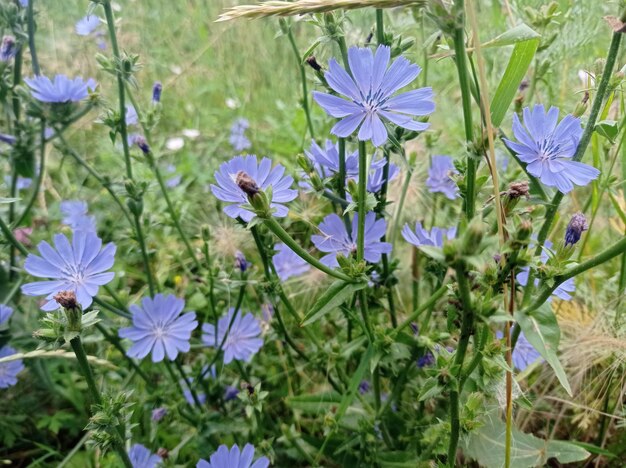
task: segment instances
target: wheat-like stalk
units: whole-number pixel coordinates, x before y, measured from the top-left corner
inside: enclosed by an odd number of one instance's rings
[[[425,5],[426,0],[300,0],[292,2],[274,0],[270,0],[254,5],[242,5],[229,8],[222,14],[218,17],[217,22],[220,22],[244,18],[253,19],[272,16],[292,16],[313,13],[321,13],[336,10],[350,10],[370,7],[377,8],[389,8],[413,5]]]
[[[77,359],[74,353],[61,350],[48,351],[44,350],[36,350],[30,352],[22,353],[18,353],[1,358],[0,359],[0,364],[3,363],[13,361],[20,359],[45,358],[54,358]],[[118,368],[109,361],[88,355],[87,360],[91,363],[101,366],[107,367],[111,369],[116,369]]]

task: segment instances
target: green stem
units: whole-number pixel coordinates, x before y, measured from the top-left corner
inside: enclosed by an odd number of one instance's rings
[[[393,288],[389,285],[390,281],[389,260],[389,255],[385,253],[382,254],[383,276],[385,282],[386,292],[388,302],[391,321],[394,328],[397,326],[397,322],[393,292]],[[380,214],[384,213],[387,201],[387,193],[389,173],[390,163],[390,155],[388,150],[384,150],[385,164],[383,168],[383,183],[380,191],[379,208],[378,212]],[[386,235],[385,233],[381,239],[381,242],[386,242]]]
[[[455,379],[451,383],[452,389],[450,393],[450,419],[451,425],[450,440],[448,450],[448,463],[450,467],[455,467],[456,454],[460,432],[460,407],[461,379],[463,368],[463,364],[474,325],[473,313],[471,301],[469,284],[467,278],[465,269],[461,267],[456,267],[456,273],[457,283],[462,306],[462,313],[461,332],[455,356],[453,370]]]
[[[294,251],[297,255],[316,268],[332,277],[349,282],[354,282],[356,281],[342,272],[329,268],[311,255],[298,244],[282,227],[272,216],[271,218],[262,219],[267,228],[271,231],[283,242]]]
[[[483,351],[490,334],[490,330],[488,326],[484,325],[482,328],[481,337],[477,349],[476,349],[472,360],[463,373],[459,383],[459,392],[462,393],[465,384],[467,380],[482,360],[484,353]]]
[[[113,334],[109,333],[103,325],[97,322],[96,328],[105,338],[108,341],[119,351],[133,369],[145,382],[149,387],[153,384],[145,373],[137,364],[134,360],[127,355],[125,350],[121,344],[119,339]]]
[[[142,228],[139,214],[133,213],[134,222],[135,230],[137,235],[137,239],[140,245],[144,267],[147,278],[150,293],[151,297],[155,295],[156,291],[155,285],[156,285],[151,268],[151,267]]]
[[[14,92],[15,88],[21,81],[22,59],[22,48],[19,47],[14,59],[13,80],[13,95],[12,99],[14,123],[13,127],[15,132],[19,124],[21,109],[19,95]],[[18,177],[15,156],[11,151],[10,163],[11,169],[11,175],[10,198],[17,198],[17,183]],[[10,257],[9,280],[11,281],[15,278],[16,255],[15,247],[11,244],[10,251]],[[15,212],[16,204],[12,202],[9,206],[9,225],[14,227]]]
[[[88,173],[96,179],[101,185],[108,192],[119,207],[131,225],[133,225],[133,221],[128,211],[117,195],[113,190],[110,183],[94,169],[72,148],[70,146],[60,132],[57,132],[59,140],[64,146],[63,150],[73,158],[74,158],[76,162],[86,169]]]
[[[308,93],[305,68],[294,38],[291,25],[289,25],[287,35],[296,59],[299,68],[302,86],[302,91],[303,95],[302,100],[302,107],[305,113],[309,133],[312,139],[314,139],[314,133],[312,119],[310,113],[308,97]]]
[[[599,265],[608,261],[617,256],[626,252],[626,237],[623,237],[622,239],[595,256],[581,263],[567,269],[560,275],[555,276],[553,285],[549,286],[545,285],[538,296],[532,304],[520,312],[520,314],[527,315],[540,307],[563,282]]]
[[[455,0],[454,5],[454,11],[456,15],[457,24],[454,30],[453,37],[454,42],[455,58],[459,81],[461,94],[466,142],[469,147],[473,141],[473,128],[472,119],[470,82],[467,67],[467,58],[465,46],[465,41],[464,24],[465,20],[464,7],[464,0]],[[473,218],[475,206],[475,192],[476,162],[473,156],[469,155],[467,160],[466,179],[466,187],[465,212],[467,219]]]
[[[384,29],[383,10],[379,8],[376,11],[376,31],[377,41],[378,45],[383,45],[385,41],[384,33]]]
[[[6,238],[12,246],[19,250],[22,255],[27,256],[28,252],[26,248],[15,238],[11,230],[0,216],[0,229]]]
[[[439,299],[448,291],[448,284],[444,281],[442,285],[424,302],[411,315],[395,328],[391,336],[394,336],[405,328],[409,327],[411,323],[417,319],[424,311],[434,306]]]
[[[121,310],[108,303],[97,296],[94,295],[93,302],[103,308],[119,316],[127,319],[131,319],[133,317],[129,313]]]
[[[26,219],[33,207],[40,191],[45,169],[45,120],[41,119],[40,142],[40,161],[39,172],[35,182],[35,186],[28,203],[22,214],[16,222],[14,227],[18,227]]]
[[[365,240],[364,236],[365,230],[366,204],[367,167],[366,141],[359,141],[358,145],[359,167],[358,194],[358,214],[356,259],[358,263],[364,260],[364,248]]]
[[[28,38],[30,54],[31,56],[32,68],[35,75],[40,75],[40,68],[37,56],[36,48],[35,43],[35,35],[34,12],[34,4],[35,0],[29,0],[27,13],[28,19]]]
[[[76,356],[79,367],[86,381],[92,399],[96,405],[102,405],[102,399],[99,391],[96,385],[93,374],[86,355],[80,336],[77,336],[70,341],[70,344]],[[132,468],[132,464],[123,446],[123,440],[119,440],[116,436],[115,448],[125,467]],[[117,431],[121,428],[116,427]]]
[[[110,0],[104,0],[102,3],[104,10],[115,63],[118,89],[118,93],[120,120],[120,132],[125,160],[126,172],[127,177],[132,180],[133,178],[132,167],[128,139],[126,117],[124,77],[121,67],[123,66],[118,44],[116,34],[114,18]]]
[[[609,83],[619,50],[622,33],[617,32],[613,34],[606,61],[586,125],[575,154],[571,160],[580,162],[584,155],[595,128],[595,124],[601,109],[608,90]],[[545,241],[549,233],[557,211],[561,202],[564,197],[563,193],[557,192],[548,206],[544,222],[538,234],[537,241],[536,256],[540,255]],[[529,273],[528,282],[524,293],[523,304],[526,304],[529,300],[533,291],[535,274],[532,268]]]

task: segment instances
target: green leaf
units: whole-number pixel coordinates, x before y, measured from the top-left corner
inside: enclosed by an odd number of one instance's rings
[[[595,124],[594,129],[597,133],[606,138],[612,143],[614,143],[619,131],[618,126],[618,122],[614,120],[603,120]]]
[[[339,280],[332,284],[324,294],[318,299],[305,316],[300,326],[305,326],[313,323],[332,310],[340,306],[357,291],[364,288],[367,284],[365,283],[349,283]]]
[[[525,24],[523,23],[508,30],[495,38],[483,43],[482,48],[487,48],[500,47],[517,44],[523,42],[534,40],[538,41],[541,35]]]
[[[516,312],[515,317],[526,338],[530,343],[541,355],[553,369],[560,383],[570,396],[572,396],[572,391],[563,367],[558,359],[557,354],[560,338],[560,331],[557,320],[553,312],[549,303],[545,303],[535,311],[527,315]]]
[[[414,453],[407,451],[395,451],[391,452],[381,452],[377,454],[377,461],[382,468],[414,468],[419,466],[419,460]]]
[[[10,198],[0,197],[0,204],[7,204],[14,203],[20,200],[20,198]]]
[[[501,124],[508,109],[516,94],[520,84],[526,73],[532,61],[539,44],[539,35],[525,25],[521,25],[507,32],[512,34],[515,30],[519,30],[515,33],[503,38],[507,33],[498,37],[506,42],[500,45],[510,44],[517,42],[514,48],[503,76],[494,95],[491,105],[491,117],[493,126],[497,127]],[[517,38],[517,41],[511,42],[513,38]]]
[[[358,390],[359,384],[363,379],[366,372],[369,368],[369,364],[373,354],[373,347],[370,345],[362,356],[360,364],[354,373],[349,383],[348,391],[343,397],[340,405],[335,416],[337,425],[338,424],[352,402]]]
[[[341,395],[335,392],[330,392],[326,393],[323,393],[311,395],[299,395],[287,398],[287,404],[295,410],[299,410],[308,413],[320,414],[328,412],[333,407],[338,406],[341,402]]]
[[[550,458],[555,458],[562,464],[571,463],[584,460],[590,456],[589,452],[580,446],[564,441],[544,440],[513,428],[512,433],[511,460],[511,466],[518,468],[545,466]],[[470,433],[464,444],[464,454],[476,460],[482,466],[489,468],[500,468],[504,466],[505,440],[505,424],[501,420],[497,411],[490,411],[483,421],[484,425]]]

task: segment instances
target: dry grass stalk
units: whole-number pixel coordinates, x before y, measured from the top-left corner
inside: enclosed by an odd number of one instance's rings
[[[322,13],[337,10],[350,10],[370,7],[375,8],[389,8],[407,6],[425,5],[426,0],[300,0],[292,2],[274,0],[270,0],[254,5],[242,5],[229,8],[222,14],[218,17],[217,22],[227,21],[244,18],[253,19],[274,16],[293,16],[314,13]]]

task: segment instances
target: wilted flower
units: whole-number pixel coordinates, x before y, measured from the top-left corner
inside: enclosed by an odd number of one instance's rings
[[[595,168],[572,159],[575,154],[583,131],[579,119],[570,114],[565,116],[557,126],[559,109],[553,106],[546,114],[543,105],[535,105],[532,111],[527,107],[523,111],[525,129],[521,124],[517,115],[513,113],[513,132],[518,142],[505,140],[506,145],[517,153],[520,160],[527,164],[526,169],[532,175],[540,179],[543,184],[556,188],[565,195],[572,190],[575,185],[584,186],[598,177],[600,171]]]
[[[286,245],[282,243],[277,243],[274,248],[277,252],[274,256],[273,260],[276,272],[281,281],[285,281],[291,277],[301,275],[307,272],[310,268],[310,264],[305,261]]]
[[[231,145],[235,151],[240,152],[245,150],[251,147],[251,144],[249,140],[245,135],[245,131],[249,128],[249,123],[247,119],[243,118],[238,118],[231,127],[231,131],[229,141]]]
[[[30,246],[31,244],[30,237],[29,237],[32,233],[33,232],[33,228],[27,227],[29,228],[20,228],[13,230],[13,234],[17,241],[26,246]]]
[[[224,213],[233,218],[241,217],[244,221],[248,222],[257,215],[242,206],[248,203],[248,198],[245,192],[238,186],[236,181],[238,173],[243,172],[249,176],[263,191],[272,186],[272,199],[269,206],[276,211],[272,214],[277,217],[285,217],[288,213],[288,208],[282,204],[291,201],[297,197],[298,191],[290,188],[293,183],[293,178],[288,175],[283,177],[285,169],[282,165],[278,165],[271,169],[271,159],[263,158],[259,164],[255,155],[238,156],[222,164],[215,174],[217,185],[211,184],[211,190],[218,199],[226,202],[235,203],[224,207]]]
[[[429,169],[426,184],[431,193],[443,193],[448,199],[452,200],[458,197],[458,188],[451,176],[453,174],[458,174],[458,172],[455,168],[451,158],[447,156],[440,155],[436,156],[433,156],[431,166]]]
[[[418,368],[422,368],[432,366],[435,362],[435,357],[431,351],[427,350],[423,356],[420,356],[417,360],[416,364]]]
[[[3,304],[0,304],[0,325],[7,323],[13,312],[13,309],[7,305]]]
[[[162,90],[162,86],[161,82],[158,81],[154,83],[152,91],[152,102],[156,104],[157,102],[158,104],[161,100]]]
[[[328,254],[320,259],[322,263],[330,267],[338,267],[337,253],[347,257],[356,252],[358,223],[358,214],[355,214],[352,223],[351,233],[347,232],[346,227],[342,219],[337,214],[330,214],[324,218],[319,227],[321,234],[313,235],[311,239],[317,249]],[[368,212],[365,219],[364,257],[366,261],[373,263],[379,262],[383,253],[387,254],[391,252],[392,247],[390,243],[380,241],[386,231],[386,222],[383,217],[377,220],[375,212]]]
[[[158,422],[166,416],[168,412],[167,408],[163,407],[159,407],[152,410],[151,417],[152,421],[157,422]]]
[[[224,356],[224,364],[228,364],[234,359],[249,362],[253,355],[257,353],[263,344],[263,340],[260,338],[261,330],[259,322],[251,313],[247,313],[244,317],[242,313],[238,313],[233,322],[229,331],[229,326],[235,312],[235,308],[230,308],[227,314],[218,320],[217,328],[212,324],[204,324],[202,328],[203,331],[202,340],[205,345],[211,347],[219,347],[227,334],[227,338],[223,346]]]
[[[198,325],[195,312],[190,312],[180,315],[186,302],[172,295],[157,294],[153,299],[148,297],[142,300],[141,307],[133,304],[129,308],[133,315],[132,317],[133,325],[119,330],[119,336],[133,341],[133,345],[127,352],[127,356],[142,359],[152,352],[152,362],[159,362],[163,360],[166,354],[170,361],[175,360],[179,352],[188,352],[190,348],[190,341],[191,333]]]
[[[134,134],[129,137],[130,142],[135,145],[146,155],[150,153],[150,147],[147,141],[143,136],[138,134]]]
[[[100,19],[95,15],[89,15],[84,17],[77,22],[75,26],[75,30],[77,34],[83,36],[87,36],[94,32],[96,28],[100,25]]]
[[[94,91],[96,85],[95,80],[90,79],[85,82],[81,77],[74,78],[73,80],[64,75],[56,75],[53,82],[47,76],[40,75],[32,78],[24,78],[24,80],[31,89],[33,97],[42,102],[51,103],[57,103],[78,102],[88,97],[88,90]]]
[[[419,74],[421,70],[419,66],[412,64],[404,57],[399,57],[388,67],[391,51],[388,46],[379,46],[374,56],[369,48],[351,47],[348,52],[349,65],[354,79],[332,58],[329,63],[329,71],[325,73],[325,78],[332,89],[349,99],[315,91],[312,96],[323,109],[331,116],[342,119],[330,131],[341,138],[353,134],[360,125],[358,139],[362,141],[369,140],[377,147],[387,142],[388,134],[381,117],[409,130],[422,131],[428,128],[429,124],[414,120],[414,116],[427,116],[435,110],[432,88],[422,88],[406,92],[392,97],[395,92],[412,82]]]
[[[422,224],[418,221],[415,226],[415,231],[411,230],[408,224],[405,224],[402,230],[402,234],[405,240],[417,247],[424,246],[428,246],[443,247],[444,241],[454,239],[456,235],[456,227],[446,228],[433,227],[430,232],[423,228]]]
[[[370,385],[369,381],[365,380],[363,380],[359,383],[358,390],[361,395],[363,395],[369,391],[370,389]]]
[[[10,35],[5,35],[2,40],[0,47],[0,61],[6,62],[15,56],[17,51],[16,42],[14,37]]]
[[[132,464],[133,468],[155,468],[158,464],[162,462],[162,458],[159,456],[150,452],[151,451],[141,444],[133,444],[128,453],[130,460]]]
[[[567,226],[565,236],[565,246],[572,245],[576,244],[580,239],[582,232],[588,230],[589,226],[588,226],[586,218],[583,213],[580,212],[573,215],[570,221]]]
[[[49,281],[39,281],[23,285],[21,289],[24,294],[32,296],[46,295],[47,302],[40,308],[45,311],[57,310],[58,306],[53,297],[61,291],[73,291],[83,309],[88,308],[92,303],[93,297],[97,295],[99,287],[108,283],[114,278],[115,272],[106,272],[113,266],[116,247],[112,242],[102,248],[102,241],[95,233],[83,231],[74,231],[72,245],[64,234],[58,234],[54,236],[55,250],[45,241],[39,242],[38,247],[41,257],[31,254],[25,259],[24,268],[30,275],[53,279]]]
[[[269,465],[269,459],[266,457],[261,457],[252,463],[254,456],[255,448],[250,443],[246,444],[241,452],[238,445],[233,445],[229,452],[227,445],[220,445],[217,451],[212,454],[209,461],[202,459],[197,463],[196,468],[267,468]]]
[[[20,358],[12,361],[0,363],[0,388],[7,388],[17,384],[17,376],[24,368],[23,362]],[[0,347],[0,358],[2,358],[14,355],[17,351],[9,346]]]
[[[180,183],[182,179],[182,175],[177,173],[176,172],[176,168],[173,164],[169,164],[166,169],[166,172],[170,174],[175,174],[173,177],[169,178],[166,182],[166,186],[169,188],[174,188],[181,184]]]
[[[86,202],[78,200],[67,200],[60,203],[60,210],[64,217],[63,217],[62,222],[70,227],[75,231],[80,230],[90,232],[96,232],[96,225],[95,216],[88,216],[88,205]]]

